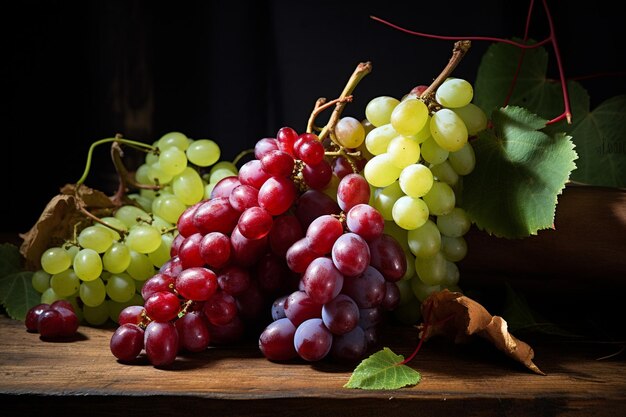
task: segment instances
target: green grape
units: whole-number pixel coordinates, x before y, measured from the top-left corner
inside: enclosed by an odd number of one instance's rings
[[[466,255],[468,250],[466,240],[462,237],[456,237],[442,236],[442,246],[441,251],[446,259],[452,262],[457,262],[462,260]]]
[[[131,298],[131,299],[125,302],[118,302],[111,300],[107,300],[106,303],[109,314],[109,317],[113,322],[118,323],[119,315],[123,309],[129,306],[138,305],[143,305],[144,301],[139,294],[135,293]]]
[[[329,182],[321,191],[325,194],[332,198],[333,200],[337,201],[337,192],[340,179],[333,173]],[[372,198],[372,194],[370,189],[370,201]],[[370,188],[371,190],[371,186],[370,184]]]
[[[335,128],[335,136],[339,144],[344,147],[352,149],[356,148],[362,144],[365,138],[365,131],[363,126],[360,121],[353,117],[345,116],[338,121]]]
[[[452,108],[457,108],[465,106],[471,102],[473,98],[473,87],[468,81],[458,78],[448,78],[438,87],[435,94],[435,98],[438,103],[445,107]]]
[[[106,290],[105,285],[102,279],[99,278],[91,281],[85,281],[80,284],[79,295],[82,301],[86,306],[93,307],[99,306],[100,304],[104,303],[106,296]]]
[[[365,146],[369,153],[374,156],[382,154],[386,152],[388,145],[392,139],[399,135],[396,132],[391,124],[386,124],[381,126],[377,127],[368,133],[365,139]]]
[[[110,299],[119,302],[124,302],[130,300],[135,293],[136,289],[134,281],[128,274],[123,273],[121,274],[113,274],[107,281],[105,286],[106,290],[106,293]]]
[[[414,140],[416,140],[418,144],[421,144],[431,137],[430,126],[431,115],[428,115],[426,123],[425,123],[423,128],[417,133],[415,135],[411,136]]]
[[[160,150],[163,151],[171,147],[175,147],[183,151],[187,149],[189,145],[189,141],[187,136],[182,133],[178,132],[170,132],[165,134],[158,140],[157,145]]]
[[[156,215],[153,215],[153,220],[151,224],[153,228],[157,229],[161,234],[166,233],[169,231],[173,230],[175,228],[173,224],[160,217]]]
[[[187,157],[191,163],[200,167],[207,167],[216,163],[219,159],[221,155],[221,150],[217,143],[209,139],[201,139],[192,141],[186,151]]]
[[[398,288],[400,293],[400,300],[399,305],[402,305],[416,299],[416,298],[411,287],[411,280],[402,280],[395,282]]]
[[[153,213],[170,223],[175,224],[182,213],[186,210],[187,206],[177,197],[174,195],[163,194],[153,201],[152,208]]]
[[[441,163],[436,165],[431,165],[430,168],[433,176],[439,181],[446,183],[452,187],[453,187],[458,183],[459,177],[457,173],[452,167],[448,161],[445,161]]]
[[[385,233],[395,238],[402,248],[405,253],[410,253],[410,251],[407,240],[408,232],[407,230],[402,228],[392,221],[385,221],[384,228],[384,233]]]
[[[369,151],[366,144],[366,140],[364,140],[356,149],[356,151],[360,152],[360,156],[366,160],[367,160],[371,159],[374,155]],[[369,130],[366,129],[366,138],[373,129]]]
[[[204,187],[204,194],[203,198],[205,199],[209,199],[211,198],[211,194],[213,190],[213,189],[217,183],[209,182],[211,183],[207,183]]]
[[[393,110],[391,115],[390,122],[397,133],[406,136],[411,136],[417,134],[425,125],[428,120],[428,109],[424,102],[418,99],[410,98],[399,103]]]
[[[147,254],[148,258],[155,267],[159,268],[166,262],[171,258],[170,253],[171,247],[174,237],[170,234],[161,234],[161,242],[158,248],[154,251]]]
[[[71,261],[72,263],[77,253],[80,251],[81,247],[77,245],[66,242],[64,246],[64,248],[70,257]]]
[[[468,138],[468,131],[466,126],[462,119],[452,110],[444,108],[438,111],[431,117],[430,126],[431,135],[440,147],[450,152],[457,151],[467,144]]]
[[[218,170],[225,169],[231,172],[231,175],[237,175],[238,171],[237,167],[236,166],[233,162],[227,161],[219,161],[213,165],[209,171],[209,175]]]
[[[127,230],[134,225],[140,220],[147,222],[151,222],[151,216],[144,210],[138,207],[130,205],[125,205],[116,210],[114,217],[122,222],[126,226]]]
[[[153,276],[155,272],[155,268],[150,260],[147,255],[130,250],[131,257],[131,261],[128,268],[126,269],[126,273],[135,280],[144,281]]]
[[[84,248],[76,255],[73,264],[74,271],[79,278],[84,281],[91,281],[97,279],[102,272],[103,268],[102,260],[98,252],[92,249]]]
[[[99,326],[103,325],[108,321],[109,317],[109,312],[108,307],[106,303],[102,303],[93,307],[85,305],[83,307],[83,316],[85,321],[89,324],[93,326]]]
[[[37,292],[42,293],[50,287],[50,281],[51,275],[42,269],[41,269],[34,272],[31,278],[31,285]]]
[[[450,164],[455,171],[460,175],[467,175],[472,172],[475,166],[475,154],[472,145],[468,143],[459,150],[455,152],[451,152],[449,155],[449,160]]]
[[[407,262],[407,268],[405,273],[401,279],[402,280],[407,281],[411,279],[415,274],[416,273],[415,268],[415,256],[409,251],[404,251]]]
[[[223,178],[231,176],[236,175],[230,168],[226,167],[225,168],[221,168],[211,172],[209,178],[208,182],[212,182],[216,183],[223,179]]]
[[[422,282],[428,285],[440,285],[446,276],[447,270],[447,261],[440,251],[433,256],[428,258],[422,258],[416,257],[415,267],[417,275]]]
[[[104,225],[100,223],[95,223],[94,226],[100,227],[104,228],[110,232],[112,236],[114,241],[118,241],[122,238],[117,230],[124,232],[128,232],[128,228],[120,219],[110,216],[100,218],[100,221],[106,224]],[[108,227],[105,225],[112,226]]]
[[[135,193],[130,193],[126,195],[128,196],[127,197],[134,201],[139,207],[148,212],[152,210],[151,209],[152,199],[147,198],[139,194]],[[119,240],[119,237],[118,239],[115,240]]]
[[[131,259],[130,250],[126,244],[122,242],[114,242],[112,246],[106,251],[102,257],[103,269],[112,273],[120,273],[126,270],[130,264]]]
[[[128,234],[125,239],[125,242],[129,249],[142,253],[149,253],[157,249],[161,242],[161,235],[158,230],[150,225],[143,223],[134,225],[130,228]]]
[[[64,299],[64,297],[56,293],[52,287],[51,287],[47,289],[41,294],[40,302],[46,304],[51,304],[55,301],[59,300]]]
[[[113,235],[108,228],[93,225],[85,228],[79,233],[77,240],[81,247],[92,249],[98,253],[103,253],[113,244]]]
[[[60,247],[53,247],[46,250],[41,256],[40,261],[42,269],[49,274],[53,275],[54,274],[59,273],[69,268],[71,264],[71,257],[69,253],[64,249]]]
[[[144,198],[151,201],[159,195],[160,195],[160,190],[144,189],[139,190],[139,195]],[[145,211],[149,212],[152,210],[145,210],[144,208]]]
[[[390,141],[387,148],[387,152],[391,157],[393,164],[400,168],[404,168],[419,161],[420,155],[420,147],[417,141],[411,137],[401,136],[397,136]]]
[[[403,191],[401,189],[398,181],[394,181],[391,185],[383,188],[378,188],[374,194],[374,200],[372,206],[378,210],[385,220],[393,220],[392,212],[395,202],[404,195]]]
[[[394,205],[392,211],[392,216],[395,223],[399,226],[407,230],[413,230],[423,225],[428,220],[429,212],[426,204],[422,199],[409,196],[403,196],[398,199]]]
[[[148,174],[151,183],[158,184],[166,184],[170,183],[173,177],[171,174],[169,174],[162,169],[158,161],[149,166],[150,168]]]
[[[441,285],[428,285],[424,283],[416,276],[410,282],[411,287],[414,295],[417,299],[422,302],[426,300],[432,293],[437,292],[441,290]]]
[[[465,210],[459,207],[456,207],[448,213],[437,217],[437,227],[443,235],[453,237],[460,237],[466,234],[469,230],[471,226],[471,222]]]
[[[54,292],[56,294],[61,297],[66,297],[71,295],[77,292],[79,288],[80,284],[79,278],[73,269],[69,268],[57,274],[52,275],[50,282],[50,286]]]
[[[460,273],[457,265],[453,262],[447,261],[446,266],[447,266],[446,275],[441,285],[449,290],[454,291],[453,288],[457,286],[460,278]]]
[[[165,173],[169,175],[175,176],[181,173],[187,166],[187,157],[186,153],[177,147],[173,146],[162,151],[159,156],[159,169]]]
[[[135,181],[140,184],[154,184],[151,177],[150,176],[150,164],[146,163],[141,164],[137,169],[135,172]],[[157,161],[152,161],[155,162]]]
[[[377,155],[368,161],[365,166],[363,174],[367,181],[372,185],[376,187],[385,187],[391,184],[398,179],[401,169],[395,166],[391,160],[391,155],[384,153],[383,154]]]
[[[158,161],[159,153],[160,152],[155,151],[151,151],[146,154],[145,161],[143,162],[149,166]],[[152,145],[153,147],[157,147],[158,145],[158,141],[155,141]]]
[[[442,243],[442,238],[439,230],[433,221],[429,219],[421,227],[409,231],[407,237],[408,245],[412,254],[419,258],[428,258],[433,256],[440,251]]]
[[[390,123],[391,115],[394,109],[400,102],[398,99],[388,96],[378,96],[371,100],[367,105],[365,111],[365,115],[368,121],[375,127],[379,127],[384,125]]]
[[[424,160],[429,163],[435,165],[442,163],[447,160],[450,152],[444,149],[439,146],[432,136],[429,136],[429,138],[421,144],[421,155]]]
[[[468,135],[473,136],[477,135],[482,130],[486,129],[488,122],[487,116],[483,110],[479,107],[472,103],[470,103],[465,106],[457,108],[452,109],[463,121],[466,126],[468,131]]]
[[[450,212],[454,209],[456,202],[456,198],[453,189],[446,183],[435,181],[430,191],[422,197],[428,208],[430,214],[438,216],[446,214]]]
[[[178,175],[173,178],[172,183],[173,193],[180,201],[189,206],[198,202],[204,197],[204,185],[201,177],[198,172],[190,167],[188,167]]]
[[[399,185],[402,191],[407,195],[415,198],[424,196],[432,188],[433,182],[433,175],[430,169],[421,164],[413,164],[404,168],[400,174],[399,179]]]

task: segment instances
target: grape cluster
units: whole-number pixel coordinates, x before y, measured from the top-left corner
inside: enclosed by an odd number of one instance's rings
[[[229,344],[263,329],[258,344],[269,359],[285,359],[286,355],[275,355],[276,350],[286,350],[307,360],[320,360],[333,349],[338,358],[354,359],[363,355],[366,348],[376,341],[376,326],[383,319],[383,310],[392,310],[399,301],[399,289],[395,284],[406,272],[406,259],[400,246],[393,237],[383,233],[384,219],[370,204],[370,186],[360,174],[343,172],[341,180],[333,167],[343,165],[326,157],[326,147],[314,133],[299,134],[291,127],[282,127],[273,138],[262,138],[254,146],[254,158],[241,165],[237,174],[223,177],[211,189],[209,197],[185,209],[177,220],[177,234],[171,245],[171,257],[143,286],[141,292],[146,304],[128,307],[118,319],[120,326],[111,338],[111,352],[120,360],[131,361],[143,351],[154,366],[171,365],[180,351],[201,351],[210,345]],[[277,344],[268,339],[273,328],[289,322],[295,331]],[[322,353],[310,344],[325,345]],[[362,143],[366,131],[360,123]]]
[[[473,148],[468,139],[487,127],[486,113],[472,103],[473,89],[468,81],[457,78],[448,78],[436,89],[434,106],[428,106],[420,96],[427,87],[419,86],[401,100],[388,96],[380,96],[371,100],[366,107],[366,118],[374,127],[365,137],[365,146],[372,155],[364,169],[364,176],[375,189],[372,204],[386,220],[385,232],[394,236],[403,245],[410,271],[408,279],[400,282],[401,304],[396,311],[402,321],[415,322],[419,317],[419,305],[431,292],[446,288],[458,290],[459,272],[456,263],[465,257],[468,248],[463,236],[469,229],[471,222],[464,210],[457,205],[457,195],[463,177],[473,170],[475,163]]]
[[[298,289],[275,300],[272,307],[272,321],[259,336],[259,347],[268,359],[277,361],[301,358],[307,361],[318,361],[330,355],[335,360],[347,362],[360,360],[370,347],[377,345],[379,325],[383,320],[385,312],[395,309],[401,298],[396,282],[406,274],[406,258],[400,245],[393,237],[384,233],[384,220],[381,214],[369,204],[371,187],[360,173],[350,173],[343,176],[338,184],[335,202],[325,194],[311,190],[304,193],[299,204],[297,213],[305,232],[286,251],[287,266],[300,276]]]
[[[175,238],[176,222],[184,210],[204,199],[207,188],[214,185],[201,177],[201,170],[212,166],[209,177],[236,173],[237,169],[230,163],[216,163],[220,157],[220,150],[216,143],[208,139],[194,140],[179,132],[169,132],[153,144],[156,151],[148,153],[143,164],[138,168],[135,176],[137,183],[154,186],[158,189],[145,189],[129,195],[138,205],[124,205],[118,208],[109,216],[103,217],[80,230],[74,239],[61,245],[48,248],[41,256],[41,270],[34,272],[31,285],[41,294],[41,303],[50,304],[57,300],[66,299],[71,303],[80,319],[91,325],[102,325],[109,319],[117,322],[120,311],[128,306],[143,304],[141,290],[146,280],[154,275],[171,257],[171,247]]]

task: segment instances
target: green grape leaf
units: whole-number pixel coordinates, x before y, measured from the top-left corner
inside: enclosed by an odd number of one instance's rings
[[[15,245],[7,243],[0,244],[0,278],[4,277],[10,274],[17,272],[21,270],[21,256],[18,249]],[[0,292],[0,303],[2,299],[2,294]]]
[[[553,227],[557,199],[575,166],[577,155],[570,137],[562,133],[550,135],[540,130],[545,126],[545,120],[523,108],[508,106],[492,113],[493,128],[482,132],[472,144],[476,155],[476,166],[473,172],[464,178],[461,193],[461,204],[478,228],[498,237],[513,238],[521,238],[536,234],[539,230]]]
[[[344,388],[368,389],[377,390],[390,390],[418,384],[421,379],[420,373],[406,365],[400,364],[405,358],[401,355],[397,355],[387,347],[385,347],[362,361],[356,368]]]
[[[30,308],[40,302],[40,295],[32,286],[32,272],[22,270],[22,259],[18,248],[14,245],[5,243],[0,246],[0,303],[5,309],[7,313],[12,319],[19,320],[24,320],[26,313]]]
[[[8,314],[12,319],[23,321],[29,309],[40,302],[40,295],[32,286],[31,280],[33,273],[32,271],[21,271],[0,278],[0,295],[2,303]]]
[[[578,168],[573,173],[571,179],[583,183],[600,186],[626,187],[626,103],[622,95],[607,100],[591,112],[589,94],[579,82],[567,81],[567,87],[572,117],[571,125],[564,120],[546,127],[544,131],[549,134],[563,132],[571,136],[579,155]],[[523,50],[501,42],[490,46],[482,58],[474,85],[474,103],[490,114],[506,103],[522,107],[546,119],[551,119],[564,112],[563,93],[559,80],[551,79],[546,76],[548,65],[548,52],[542,47]],[[507,103],[507,96],[514,82],[515,84]],[[518,72],[518,63],[522,53],[523,60]]]
[[[573,139],[579,155],[577,167],[572,176],[573,180],[594,185],[614,187],[626,187],[626,95],[621,95],[606,100],[583,118],[572,130]]]

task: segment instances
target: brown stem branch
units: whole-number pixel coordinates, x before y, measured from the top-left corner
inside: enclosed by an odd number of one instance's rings
[[[435,80],[430,85],[427,89],[423,91],[420,97],[427,105],[430,103],[434,103],[434,95],[438,87],[451,75],[471,46],[471,41],[467,40],[463,40],[455,42],[451,58],[446,66]]]
[[[351,76],[338,99],[336,106],[327,123],[318,136],[322,141],[332,130],[333,132],[344,108],[347,103],[344,99],[348,96],[350,96],[358,84],[362,79],[364,77],[371,72],[372,68],[371,62],[363,62],[358,64],[355,70]]]

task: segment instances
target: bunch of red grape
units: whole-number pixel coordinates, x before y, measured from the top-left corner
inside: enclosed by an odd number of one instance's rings
[[[143,351],[154,366],[170,366],[179,353],[202,351],[210,345],[229,344],[251,334],[258,338],[260,349],[268,359],[281,360],[298,356],[309,361],[319,360],[330,354],[339,359],[359,359],[377,339],[376,328],[387,310],[393,310],[399,301],[399,291],[395,283],[403,277],[407,268],[405,254],[395,238],[383,233],[385,219],[370,204],[370,187],[354,163],[346,165],[345,158],[329,159],[323,142],[314,133],[299,134],[289,126],[279,130],[275,138],[262,138],[254,147],[255,158],[243,164],[236,175],[225,177],[215,185],[209,198],[187,208],[178,219],[176,236],[172,244],[171,257],[142,287],[143,306],[131,306],[122,311],[118,321],[120,325],[111,338],[111,352],[122,361],[132,361]]]

